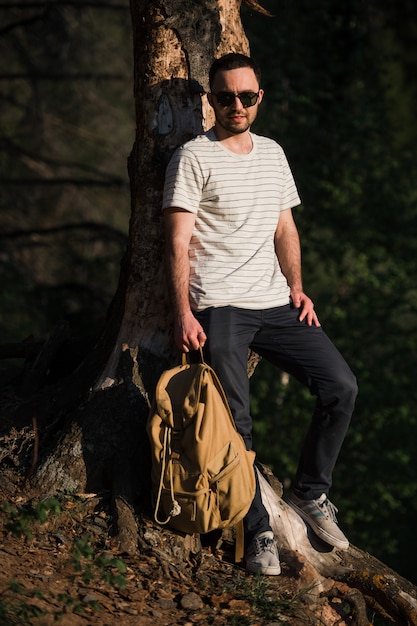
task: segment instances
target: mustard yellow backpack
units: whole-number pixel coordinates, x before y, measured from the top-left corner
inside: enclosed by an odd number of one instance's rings
[[[148,420],[147,428],[152,450],[152,484],[155,508],[155,521],[186,533],[205,533],[228,526],[236,525],[246,515],[255,494],[254,452],[247,451],[243,440],[237,430],[219,379],[211,367],[204,362],[203,354],[201,350],[201,362],[190,364],[183,353],[181,365],[163,372],[157,384],[155,396]]]

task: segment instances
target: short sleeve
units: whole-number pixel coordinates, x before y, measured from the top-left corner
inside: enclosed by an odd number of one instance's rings
[[[184,145],[175,151],[167,167],[165,179],[162,208],[177,207],[189,211],[193,213],[197,213],[201,198],[202,190],[204,182],[202,172],[198,160],[193,152]]]

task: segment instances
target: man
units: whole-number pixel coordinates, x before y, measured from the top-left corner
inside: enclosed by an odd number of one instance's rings
[[[215,125],[211,130],[187,143],[176,151],[167,169],[163,204],[166,226],[166,255],[174,318],[174,338],[179,349],[186,352],[204,346],[207,360],[221,379],[238,429],[250,450],[252,443],[252,421],[249,410],[249,383],[247,373],[247,356],[249,347],[278,367],[294,376],[316,396],[316,406],[301,454],[293,491],[287,501],[323,541],[345,550],[349,542],[338,527],[334,507],[328,499],[333,469],[351,418],[357,391],[355,378],[341,355],[323,332],[312,301],[302,290],[300,242],[291,209],[301,203],[290,169],[281,147],[273,140],[253,134],[250,129],[265,94],[260,87],[260,72],[253,60],[241,54],[231,53],[215,61],[210,69],[208,99],[215,112]],[[254,499],[245,521],[246,567],[249,571],[272,575],[281,573],[277,548],[258,485]]]

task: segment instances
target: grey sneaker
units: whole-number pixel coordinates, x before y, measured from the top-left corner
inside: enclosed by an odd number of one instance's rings
[[[337,509],[330,501],[324,492],[318,499],[308,500],[303,500],[292,494],[287,498],[287,502],[311,528],[316,535],[325,542],[337,548],[346,550],[349,546],[349,541],[340,529],[336,517]]]
[[[269,575],[279,575],[281,571],[276,540],[272,531],[264,531],[255,536],[255,537],[249,546],[246,556],[246,569],[251,572]]]

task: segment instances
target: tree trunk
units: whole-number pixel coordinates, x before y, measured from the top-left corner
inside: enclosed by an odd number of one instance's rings
[[[76,397],[87,385],[91,389],[88,400],[59,433],[58,441],[52,440],[48,452],[31,478],[32,493],[51,494],[60,490],[96,491],[104,487],[111,487],[121,547],[128,552],[136,551],[137,531],[133,513],[134,508],[143,510],[149,498],[149,466],[148,443],[145,431],[149,401],[161,372],[177,358],[171,339],[170,307],[164,274],[163,248],[164,242],[161,205],[165,167],[174,149],[183,142],[209,128],[214,120],[206,98],[208,70],[213,59],[231,50],[249,53],[249,46],[240,19],[240,2],[236,0],[204,0],[197,3],[192,0],[131,0],[134,47],[134,88],[137,125],[136,136],[128,164],[131,184],[131,214],[128,250],[123,261],[118,290],[110,310],[106,327],[98,344],[75,374],[54,400],[52,410],[68,405],[71,394]]]
[[[161,363],[172,361],[171,324],[169,300],[165,283],[163,261],[163,236],[161,206],[163,181],[166,165],[174,149],[185,141],[209,128],[213,122],[213,116],[205,95],[208,90],[207,78],[212,59],[230,50],[248,52],[248,43],[241,24],[239,14],[240,2],[236,0],[206,0],[197,3],[193,0],[165,0],[161,2],[132,0],[131,4],[133,25],[135,81],[134,86],[137,127],[135,142],[129,162],[132,196],[127,282],[124,315],[112,354],[97,384],[96,389],[114,384],[121,349],[124,344],[138,349],[140,363],[146,363],[143,374],[146,389],[152,389],[161,370]]]
[[[133,554],[141,542],[133,511],[149,513],[150,464],[145,426],[149,401],[160,373],[176,359],[171,337],[171,316],[164,275],[161,197],[165,167],[174,149],[186,140],[210,127],[214,121],[206,99],[208,70],[213,58],[230,51],[249,52],[249,46],[239,18],[240,0],[131,0],[134,44],[134,85],[137,127],[135,140],[129,161],[132,200],[129,245],[122,267],[119,288],[109,313],[108,323],[99,342],[66,388],[71,390],[91,387],[88,399],[60,431],[57,440],[50,439],[50,447],[31,479],[33,493],[51,494],[60,490],[96,491],[106,488],[111,490],[120,550]],[[382,614],[390,615],[398,624],[416,624],[417,597],[415,588],[369,556],[352,547],[346,552],[327,552],[307,537],[303,523],[283,502],[263,479],[264,498],[270,510],[283,557],[298,574],[304,585],[312,585],[312,596],[338,594],[350,603],[357,624],[367,624],[363,606],[367,604]],[[178,548],[171,554],[172,559],[186,558],[188,551],[196,551],[195,543],[187,538],[178,557]],[[353,592],[360,589],[360,601]],[[160,548],[166,550],[166,544],[161,541]]]

